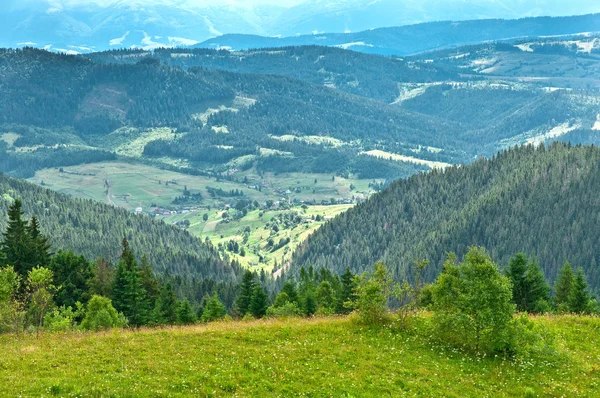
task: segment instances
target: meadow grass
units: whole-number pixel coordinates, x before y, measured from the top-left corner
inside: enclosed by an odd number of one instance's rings
[[[83,396],[146,397],[215,396],[338,396],[342,397],[425,396],[475,397],[520,396],[592,397],[600,395],[600,318],[563,316],[534,318],[534,322],[545,327],[556,336],[554,354],[531,353],[509,360],[499,357],[483,357],[467,354],[432,343],[425,332],[406,332],[394,327],[372,328],[361,327],[350,318],[319,318],[228,322],[186,327],[134,331],[118,330],[102,333],[79,333],[0,336],[0,392],[2,396]]]

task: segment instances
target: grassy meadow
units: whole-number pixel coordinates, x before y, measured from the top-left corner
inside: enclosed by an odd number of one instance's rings
[[[496,357],[478,357],[434,344],[421,332],[406,332],[392,326],[378,329],[362,328],[349,318],[326,318],[223,322],[205,325],[139,331],[117,330],[101,333],[79,333],[0,336],[0,396],[150,397],[217,396],[319,396],[352,397],[372,396],[475,397],[517,396],[540,397],[592,397],[600,395],[600,319],[591,317],[549,316],[534,318],[535,324],[546,327],[554,337],[555,352],[523,354],[512,360]]]

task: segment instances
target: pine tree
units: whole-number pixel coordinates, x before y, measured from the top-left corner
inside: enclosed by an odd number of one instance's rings
[[[356,297],[355,296],[356,287],[355,276],[351,271],[348,266],[341,278],[342,287],[340,296],[337,303],[337,312],[343,314],[349,313],[352,309],[346,305],[354,302]]]
[[[255,285],[253,293],[251,297],[249,309],[250,313],[256,318],[262,318],[266,313],[268,306],[268,297],[264,289],[261,285]]]
[[[171,284],[168,283],[160,287],[159,295],[156,301],[152,316],[152,322],[158,325],[165,325],[163,324],[174,325],[177,321],[177,313],[178,307],[177,298]]]
[[[62,306],[75,308],[76,302],[86,303],[90,297],[89,292],[90,281],[93,277],[93,273],[91,265],[84,256],[77,256],[71,251],[59,251],[59,253],[51,259],[49,267],[54,272],[54,283],[59,289],[55,295],[55,302],[58,307]]]
[[[238,314],[242,317],[248,313],[252,296],[255,289],[256,284],[255,279],[255,274],[247,269],[243,276],[241,285],[239,287],[239,291],[238,296],[236,300],[236,309]]]
[[[31,263],[35,266],[46,266],[50,263],[51,255],[50,250],[51,246],[48,242],[47,238],[41,234],[39,222],[35,216],[32,216],[28,225],[27,226],[27,232],[29,236],[31,245],[31,256],[32,254]]]
[[[512,284],[512,291],[513,301],[517,306],[518,311],[525,312],[542,312],[548,305],[549,293],[550,289],[538,264],[535,260],[528,258],[525,254],[519,253],[512,258],[506,271],[506,275],[510,280]]]
[[[183,325],[187,325],[192,324],[196,322],[196,316],[192,307],[188,299],[184,299],[184,300],[180,302],[177,311],[177,323]]]
[[[127,240],[123,238],[122,247],[122,252],[115,274],[112,291],[112,299],[114,307],[125,315],[131,326],[140,326],[146,324],[148,320],[147,293],[144,288],[136,260]]]
[[[571,312],[579,314],[585,313],[589,313],[590,296],[587,290],[588,285],[587,284],[583,270],[580,268],[578,268],[573,285],[569,302],[569,308]]]
[[[559,275],[555,284],[555,290],[554,301],[556,308],[562,311],[568,310],[572,292],[574,284],[574,277],[572,269],[569,263],[567,262],[562,269]]]
[[[3,241],[1,246],[1,250],[3,254],[4,260],[7,264],[13,266],[15,271],[23,277],[27,276],[29,272],[34,266],[32,262],[34,256],[32,252],[32,246],[25,221],[22,218],[22,202],[17,198],[8,210],[8,224],[6,230],[3,235]]]
[[[286,281],[281,291],[282,293],[286,293],[288,300],[293,303],[299,304],[299,302],[298,293],[296,283],[293,279],[289,279],[291,280]]]
[[[225,307],[220,300],[217,294],[215,292],[206,303],[203,312],[201,319],[204,322],[210,322],[215,321],[221,319],[226,315],[226,311]]]

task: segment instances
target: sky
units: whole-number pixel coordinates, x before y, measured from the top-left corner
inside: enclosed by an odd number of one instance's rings
[[[68,9],[77,7],[94,6],[106,7],[117,4],[137,5],[139,6],[160,4],[180,6],[194,8],[201,8],[209,6],[217,6],[234,5],[240,7],[248,7],[264,5],[276,5],[286,7],[291,7],[307,1],[308,0],[0,0],[9,8],[18,8],[47,7],[51,10],[57,10]]]

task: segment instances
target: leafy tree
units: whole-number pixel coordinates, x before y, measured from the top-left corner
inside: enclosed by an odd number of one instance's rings
[[[35,325],[40,329],[43,325],[43,321],[47,311],[53,303],[53,295],[54,291],[53,278],[53,273],[49,268],[37,267],[29,271],[27,279],[27,286],[29,297],[29,314]]]
[[[375,325],[383,323],[387,320],[388,309],[387,306],[392,290],[393,281],[389,272],[383,263],[377,263],[374,267],[374,271],[370,274],[365,273],[361,277],[357,277],[356,298],[354,305],[359,315],[361,322],[368,325]]]
[[[179,303],[177,311],[177,323],[181,325],[187,325],[195,323],[197,319],[194,311],[188,299],[184,299]]]
[[[105,297],[93,295],[87,304],[85,316],[81,324],[82,329],[96,331],[122,327],[126,325],[126,319],[123,314],[119,314],[112,304],[111,300]]]
[[[89,298],[89,285],[93,275],[92,266],[85,257],[76,255],[71,251],[60,251],[54,256],[50,262],[49,267],[52,271],[54,276],[54,283],[58,290],[54,297],[56,305],[60,307],[75,307],[76,302],[86,303]]]
[[[210,322],[218,320],[224,318],[226,314],[226,310],[225,307],[220,300],[217,294],[215,292],[210,298],[207,302],[204,308],[201,320],[204,322]]]
[[[267,310],[266,317],[288,317],[299,316],[303,314],[301,310],[296,302],[290,302],[288,301],[283,304],[270,306]]]
[[[467,254],[462,264],[458,264],[455,256],[451,255],[446,262],[443,273],[439,277],[433,288],[434,327],[439,338],[451,344],[478,352],[488,353],[505,351],[512,349],[511,324],[516,307],[511,301],[512,297],[511,286],[509,279],[501,274],[489,255],[483,248],[471,248]]]
[[[236,300],[236,309],[238,314],[242,317],[246,315],[249,311],[250,307],[251,299],[255,289],[256,284],[255,279],[255,274],[249,270],[246,270],[243,275],[242,282],[239,287],[239,292],[238,296]]]
[[[122,253],[116,269],[112,290],[112,301],[117,311],[122,312],[126,317],[130,325],[135,326],[140,326],[146,324],[148,320],[149,313],[147,293],[143,286],[143,282],[134,254],[130,248],[128,241],[124,239],[122,245]]]
[[[268,309],[268,297],[262,286],[256,285],[253,292],[250,303],[249,310],[253,317],[257,318],[261,318],[266,315],[267,307]]]
[[[579,314],[588,313],[590,312],[590,304],[591,298],[587,290],[588,286],[582,268],[578,268],[573,284],[571,293],[569,301],[569,308],[571,312]]]
[[[523,312],[541,312],[544,308],[548,307],[549,295],[550,289],[538,264],[535,260],[529,259],[524,253],[519,253],[510,259],[506,274],[513,286],[512,290],[513,300],[517,307],[517,310]]]
[[[16,272],[12,266],[7,266],[0,268],[0,332],[5,332],[11,330],[18,332],[23,324],[21,306],[16,297],[20,288],[21,280],[20,275]]]
[[[177,322],[177,313],[178,307],[177,298],[170,283],[166,283],[160,287],[159,295],[156,301],[152,316],[152,322],[158,325],[166,325],[164,324],[172,325]]]
[[[561,312],[568,311],[574,285],[574,277],[572,269],[568,261],[563,267],[556,281],[555,286],[554,303],[558,311]]]

